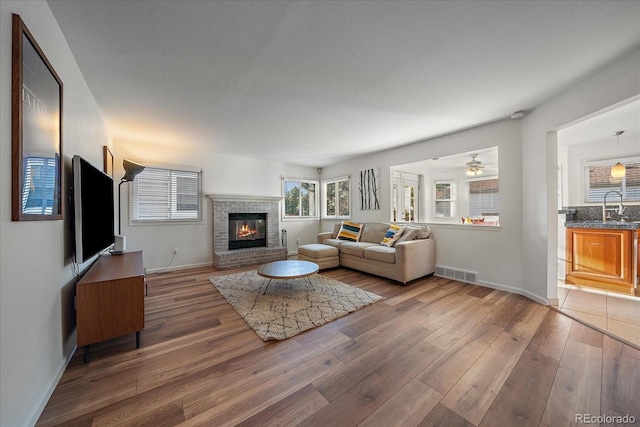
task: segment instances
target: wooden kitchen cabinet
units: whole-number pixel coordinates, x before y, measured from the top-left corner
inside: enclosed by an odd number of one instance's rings
[[[567,265],[565,282],[576,285],[587,286],[634,295],[637,280],[637,271],[638,255],[636,246],[637,242],[637,230],[631,229],[604,229],[582,228],[566,228],[567,254]]]
[[[88,360],[89,345],[98,342],[136,332],[136,347],[140,346],[140,332],[144,327],[144,273],[142,252],[126,252],[120,255],[102,255],[77,284],[76,295],[77,344],[84,347],[85,364]]]

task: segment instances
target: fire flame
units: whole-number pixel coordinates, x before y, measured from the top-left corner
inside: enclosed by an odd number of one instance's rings
[[[256,230],[252,229],[247,225],[245,224],[246,225],[242,225],[242,226],[238,232],[238,236],[244,238],[249,237],[252,235],[256,234],[257,232]]]

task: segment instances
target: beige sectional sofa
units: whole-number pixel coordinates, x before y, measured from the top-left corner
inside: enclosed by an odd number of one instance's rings
[[[428,226],[416,224],[396,224],[403,226],[402,234],[392,247],[380,245],[390,227],[389,223],[370,222],[363,224],[360,236],[357,242],[338,239],[341,223],[335,225],[333,232],[323,232],[318,235],[318,244],[335,247],[339,252],[339,265],[395,280],[404,284],[412,280],[435,273],[435,241]]]

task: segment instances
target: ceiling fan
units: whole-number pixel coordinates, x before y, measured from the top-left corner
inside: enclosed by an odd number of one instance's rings
[[[476,160],[476,158],[478,154],[471,154],[471,156],[472,160],[466,163],[466,169],[467,167],[466,175],[472,177],[481,175],[483,173],[482,169],[486,168],[485,167],[480,160]]]

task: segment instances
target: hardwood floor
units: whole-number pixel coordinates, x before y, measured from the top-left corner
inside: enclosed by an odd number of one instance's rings
[[[83,365],[82,348],[76,352],[40,418],[38,425],[87,426],[91,425],[320,426],[563,426],[576,424],[576,414],[619,416],[631,415],[640,423],[640,351],[521,296],[436,277],[419,279],[403,287],[385,279],[341,268],[325,271],[321,274],[384,296],[384,300],[328,324],[281,342],[262,342],[208,281],[211,276],[233,273],[240,270],[217,271],[207,268],[149,276],[145,329],[141,335],[141,348],[136,349],[133,335],[91,346],[91,362]]]

